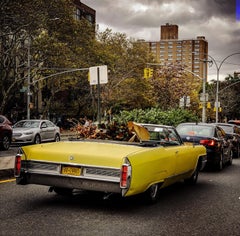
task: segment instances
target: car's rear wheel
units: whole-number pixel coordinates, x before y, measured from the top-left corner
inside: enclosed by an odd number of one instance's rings
[[[39,134],[37,134],[34,139],[34,144],[40,144],[41,142],[41,138]]]
[[[5,135],[3,138],[1,145],[0,145],[2,150],[8,150],[10,146],[11,142],[9,136]]]
[[[232,165],[233,157],[233,151],[231,149],[230,151],[228,164],[231,165]]]
[[[219,171],[223,169],[223,152],[221,152],[219,158],[219,160],[216,167],[217,167],[217,171],[218,169]]]
[[[192,185],[196,184],[198,179],[199,170],[197,167],[194,172],[191,176],[191,177],[184,180],[185,183]]]
[[[60,136],[61,135],[57,134],[55,136],[55,140],[54,138],[55,142],[59,142],[60,140]]]
[[[151,185],[145,193],[145,199],[146,199],[148,203],[153,203],[157,202],[158,198],[159,198],[159,194],[160,186],[159,184],[154,184],[152,185]]]
[[[240,154],[240,146],[238,145],[237,144],[237,149],[235,153],[234,152],[234,157],[237,158],[239,158]]]

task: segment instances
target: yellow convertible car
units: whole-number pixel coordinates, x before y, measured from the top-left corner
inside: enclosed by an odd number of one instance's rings
[[[15,159],[15,171],[16,183],[21,185],[32,184],[45,185],[50,187],[50,191],[53,191],[59,194],[72,194],[73,190],[86,190],[103,192],[107,194],[116,193],[120,194],[124,197],[143,193],[150,202],[155,202],[159,195],[159,190],[178,181],[183,180],[188,183],[196,183],[199,171],[204,168],[206,161],[206,150],[204,146],[200,145],[187,145],[183,143],[175,128],[169,126],[150,124],[137,124],[130,121],[129,130],[133,136],[128,142],[97,140],[90,140],[90,139],[41,144],[21,147]]]

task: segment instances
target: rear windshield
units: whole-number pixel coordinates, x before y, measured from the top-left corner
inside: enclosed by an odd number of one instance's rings
[[[227,133],[233,133],[233,127],[224,125],[220,125],[221,128]]]
[[[185,126],[181,126],[177,128],[178,133],[181,135],[197,136],[201,137],[205,137],[212,136],[213,134],[213,127],[209,126],[199,125],[187,125]]]

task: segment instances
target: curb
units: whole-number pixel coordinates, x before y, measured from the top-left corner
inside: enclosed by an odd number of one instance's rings
[[[6,179],[13,178],[14,176],[14,167],[15,155],[12,155],[8,156],[4,156],[0,157],[0,180],[4,180]]]
[[[14,178],[14,159],[16,154],[15,152],[7,156],[1,156],[0,154],[0,180],[5,180],[10,178]],[[74,137],[76,137],[76,134],[70,133],[63,133],[65,134],[61,134],[61,141],[67,141]]]

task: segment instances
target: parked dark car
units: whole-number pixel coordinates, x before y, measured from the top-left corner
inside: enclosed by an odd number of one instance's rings
[[[225,131],[219,126],[215,124],[199,123],[183,123],[178,125],[176,129],[184,142],[188,142],[192,143],[201,144],[205,146],[207,151],[207,166],[211,166],[219,170],[221,170],[225,164],[232,165],[232,144],[230,140],[228,140]]]
[[[240,120],[229,120],[228,123],[230,124],[234,124],[238,126],[240,126]]]
[[[233,145],[232,147],[233,153],[233,157],[238,158],[239,158],[240,154],[240,127],[234,124],[222,123],[218,123],[217,125],[221,127],[225,132],[227,136],[228,139],[230,139]]]
[[[0,149],[3,150],[8,150],[10,146],[12,137],[12,130],[11,123],[5,116],[1,115],[0,116]]]

